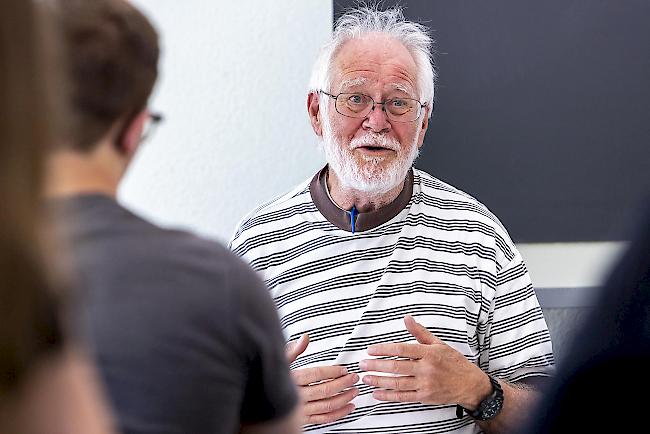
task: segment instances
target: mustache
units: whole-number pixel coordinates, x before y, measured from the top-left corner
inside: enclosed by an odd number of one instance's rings
[[[358,148],[358,147],[369,146],[381,147],[395,151],[399,151],[401,147],[400,142],[395,139],[384,134],[371,133],[367,133],[362,136],[352,139],[350,143],[350,149],[352,150]]]

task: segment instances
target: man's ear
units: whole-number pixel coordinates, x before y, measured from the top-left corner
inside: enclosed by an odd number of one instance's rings
[[[128,124],[124,126],[122,135],[118,139],[117,145],[119,150],[124,153],[129,157],[133,156],[137,150],[141,140],[145,123],[148,120],[149,114],[146,109],[140,112],[135,116],[127,120]]]
[[[418,148],[421,148],[423,144],[426,131],[427,131],[429,122],[429,115],[430,109],[427,105],[423,114],[421,129],[418,136],[418,140],[417,144]]]
[[[310,118],[310,122],[314,131],[318,137],[322,137],[322,115],[320,111],[319,100],[320,102],[319,94],[315,92],[311,92],[308,94],[307,105],[308,113]]]

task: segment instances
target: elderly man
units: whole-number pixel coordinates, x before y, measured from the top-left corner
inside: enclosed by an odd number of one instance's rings
[[[157,76],[158,36],[148,20],[134,7],[124,0],[57,0],[70,83],[65,90],[70,101],[72,126],[67,138],[49,158],[48,192],[54,209],[62,220],[62,232],[69,245],[72,262],[79,278],[80,326],[97,362],[123,434],[298,433],[300,428],[296,391],[287,366],[283,337],[275,308],[266,288],[252,270],[225,248],[184,232],[160,228],[122,207],[115,198],[119,182],[153,122],[161,120],[147,109],[147,102]]]
[[[313,177],[282,196],[262,206],[241,222],[230,247],[263,276],[276,302],[287,339],[294,341],[288,349],[294,376],[303,400],[303,419],[309,432],[495,432],[518,427],[536,397],[538,383],[552,371],[553,359],[550,336],[523,260],[501,223],[476,199],[411,166],[423,142],[433,107],[434,73],[430,51],[432,42],[423,26],[405,20],[399,8],[385,11],[362,7],[341,17],[315,65],[307,105],[313,131],[321,138],[328,164]]]

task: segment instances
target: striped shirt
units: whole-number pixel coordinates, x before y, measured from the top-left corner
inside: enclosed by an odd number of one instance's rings
[[[363,375],[358,366],[360,360],[369,358],[366,348],[373,343],[416,342],[404,327],[403,316],[410,314],[430,331],[494,377],[513,382],[529,377],[550,375],[554,363],[549,333],[523,260],[501,223],[477,200],[420,170],[413,169],[400,196],[379,215],[359,215],[355,233],[350,232],[349,213],[338,209],[327,196],[323,172],[325,168],[312,179],[304,182],[292,191],[263,205],[242,220],[231,242],[231,248],[262,275],[276,303],[286,339],[293,340],[308,332],[310,338],[309,348],[292,364],[292,369],[336,364]],[[470,417],[456,418],[455,403],[434,406],[417,403],[380,402],[372,397],[373,388],[359,381],[354,413],[328,425],[307,425],[304,431],[318,433],[473,433],[481,430]]]

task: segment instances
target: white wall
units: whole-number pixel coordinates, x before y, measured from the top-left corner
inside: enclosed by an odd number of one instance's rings
[[[150,106],[165,114],[165,121],[137,155],[119,190],[119,199],[129,207],[163,225],[180,226],[213,238],[228,240],[239,218],[260,204],[314,174],[322,163],[315,136],[309,126],[306,108],[306,90],[312,63],[320,46],[331,32],[332,2],[323,0],[240,1],[234,2],[203,0],[133,0],[134,4],[144,11],[161,33],[162,45],[161,74]]]
[[[551,243],[519,244],[518,248],[525,260],[535,287],[540,288],[563,288],[596,287],[602,284],[603,280],[609,273],[612,265],[622,252],[627,244],[623,242],[578,242],[574,243]]]

